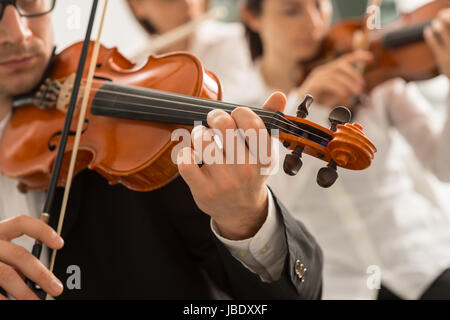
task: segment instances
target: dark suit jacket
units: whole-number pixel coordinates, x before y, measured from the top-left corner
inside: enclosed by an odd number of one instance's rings
[[[275,199],[277,210],[284,222],[289,252],[281,279],[272,283],[265,283],[236,260],[210,230],[210,218],[197,207],[187,186],[182,179],[178,178],[165,187],[152,192],[143,193],[130,191],[122,186],[109,186],[105,179],[90,170],[77,175],[74,181],[62,234],[66,245],[56,256],[55,274],[65,283],[72,273],[66,271],[70,265],[79,265],[81,272],[81,289],[65,290],[61,299],[210,299],[218,297],[213,293],[218,291],[234,299],[317,299],[321,297],[322,275],[322,254],[318,245],[302,224],[294,220],[282,205]],[[306,281],[301,282],[295,272],[295,264],[298,259],[307,267]],[[57,206],[53,210],[51,225],[56,226]],[[58,190],[55,203],[59,203],[62,196],[62,190]]]

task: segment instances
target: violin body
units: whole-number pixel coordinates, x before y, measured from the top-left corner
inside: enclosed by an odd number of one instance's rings
[[[171,150],[177,142],[171,141],[171,133],[180,125],[105,117],[92,114],[88,111],[88,119],[81,141],[75,171],[77,173],[87,168],[97,171],[112,184],[120,183],[133,190],[148,191],[159,188],[174,179],[178,175],[177,167],[171,160]],[[43,190],[47,188],[54,162],[60,133],[65,119],[64,106],[42,109],[33,104],[16,109],[0,141],[0,169],[3,175],[17,178],[28,190]],[[138,69],[118,52],[116,48],[110,49],[101,46],[95,76],[97,80],[93,84],[93,88],[98,88],[105,82],[112,81],[137,86],[154,88],[199,97],[218,100],[222,98],[220,82],[212,73],[204,70],[198,59],[191,55],[182,53],[156,57],[150,56],[146,64]],[[82,44],[78,43],[66,49],[57,56],[47,78],[63,82],[75,74]],[[72,135],[68,142],[58,185],[64,186],[74,139]],[[77,116],[76,113],[71,126],[75,131]],[[93,46],[91,45],[88,56],[89,62]]]
[[[435,0],[409,13],[403,15],[393,22],[385,25],[379,30],[370,30],[367,41],[366,47],[374,56],[374,61],[366,66],[364,76],[369,91],[378,85],[390,79],[399,77],[409,81],[427,80],[439,75],[437,64],[431,50],[426,43],[423,36],[423,29],[437,15],[440,10],[450,7],[450,0]],[[361,19],[350,19],[339,22],[333,26],[323,44],[322,49],[317,57],[307,64],[307,70],[310,71],[317,66],[330,61],[344,54],[354,51],[353,39],[354,33],[365,28]]]

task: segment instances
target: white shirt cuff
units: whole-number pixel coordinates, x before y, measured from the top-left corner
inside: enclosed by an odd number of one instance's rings
[[[284,224],[280,220],[280,216],[277,212],[272,194],[268,188],[268,214],[266,220],[254,237],[248,239],[236,241],[227,239],[221,236],[215,222],[211,218],[211,228],[216,237],[221,241],[234,257],[253,273],[258,274],[263,282],[272,282],[280,279],[287,253],[287,244],[285,236]]]

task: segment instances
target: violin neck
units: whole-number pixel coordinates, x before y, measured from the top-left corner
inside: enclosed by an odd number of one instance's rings
[[[413,43],[423,41],[424,37],[423,33],[425,28],[430,25],[431,21],[428,21],[421,23],[399,30],[389,32],[383,36],[383,44],[385,48],[392,49]]]
[[[201,122],[203,125],[207,126],[207,116],[209,112],[215,109],[220,109],[225,111],[230,114],[236,108],[241,106],[239,105],[194,97],[162,91],[113,83],[105,83],[96,93],[91,106],[91,113],[97,115],[137,120],[162,122],[185,125],[193,125]],[[255,108],[250,108],[263,120],[269,132],[273,129],[280,129],[281,124],[285,124],[284,115],[280,112]]]

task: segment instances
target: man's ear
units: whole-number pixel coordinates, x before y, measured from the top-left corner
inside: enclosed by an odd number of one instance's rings
[[[261,24],[260,20],[260,16],[255,13],[254,11],[250,10],[246,4],[242,4],[240,8],[240,15],[242,22],[250,28],[253,32],[258,33],[260,32]]]

